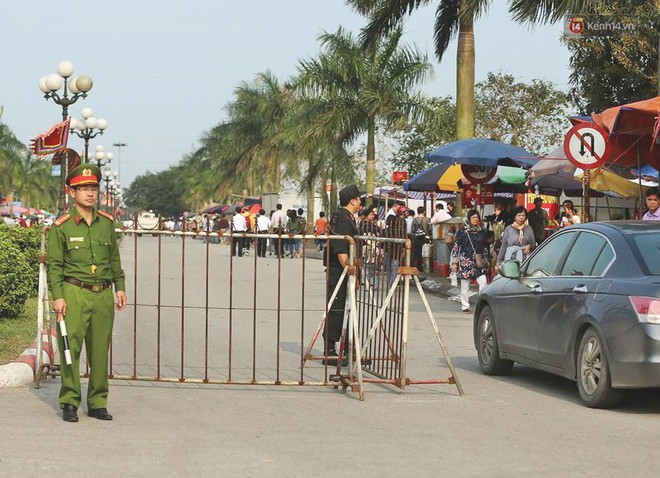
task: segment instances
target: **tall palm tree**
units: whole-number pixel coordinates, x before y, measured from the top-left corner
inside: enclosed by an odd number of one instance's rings
[[[27,147],[17,139],[8,126],[0,121],[0,190],[3,194],[12,196],[19,187],[17,183],[21,180],[20,171],[23,161],[28,152]],[[2,109],[0,106],[0,120],[2,115]]]
[[[320,37],[323,49],[319,57],[301,61],[296,85],[304,96],[320,98],[328,107],[317,116],[309,131],[310,135],[328,136],[333,134],[349,143],[363,133],[367,134],[366,168],[366,192],[373,192],[375,181],[375,133],[378,122],[396,129],[413,117],[422,115],[418,94],[412,90],[428,77],[432,70],[426,57],[413,48],[400,46],[401,29],[396,29],[381,41],[364,51],[358,41],[340,27],[336,33],[323,33]]]
[[[201,147],[189,158],[190,164],[198,171],[205,171],[206,181],[194,181],[194,187],[189,194],[189,198],[198,201],[201,197],[214,199],[229,198],[232,193],[249,194],[258,194],[271,190],[279,191],[281,182],[282,164],[282,157],[291,151],[292,147],[282,141],[282,125],[288,113],[291,94],[288,86],[281,84],[273,74],[268,72],[258,74],[253,83],[242,82],[234,91],[235,99],[226,106],[229,119],[213,128],[201,139]]]
[[[56,204],[58,193],[58,181],[51,176],[51,167],[49,162],[35,160],[35,158],[29,151],[25,150],[13,164],[14,191],[18,197],[20,197],[25,206],[36,207],[44,209],[53,209]]]
[[[475,20],[485,13],[491,0],[440,0],[437,5],[434,30],[435,50],[437,60],[441,61],[451,40],[458,34],[457,52],[456,95],[456,134],[458,139],[472,138],[474,134],[475,43],[473,26]],[[438,0],[346,0],[359,13],[368,15],[369,22],[363,32],[363,39],[366,44],[370,44],[383,37],[399,26],[406,17],[420,7],[434,3]],[[555,22],[567,14],[597,11],[599,5],[603,4],[604,0],[509,0],[510,12],[516,21],[534,23]]]

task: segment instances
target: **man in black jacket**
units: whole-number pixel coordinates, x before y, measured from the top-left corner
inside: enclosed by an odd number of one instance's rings
[[[330,304],[323,336],[325,345],[325,354],[327,358],[324,362],[330,365],[337,365],[337,355],[336,344],[341,338],[344,313],[347,291],[348,277],[346,277],[339,289],[334,301]],[[331,220],[329,226],[332,235],[340,235],[357,236],[358,232],[354,216],[361,206],[361,194],[356,185],[349,185],[339,192],[340,207]],[[323,257],[328,259],[327,267],[328,271],[328,278],[326,294],[326,300],[329,301],[345,267],[349,265],[349,243],[345,240],[330,240],[329,245],[329,253]]]

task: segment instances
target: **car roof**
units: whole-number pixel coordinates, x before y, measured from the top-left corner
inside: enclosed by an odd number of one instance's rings
[[[574,226],[570,226],[575,228],[595,230],[605,233],[609,231],[615,230],[624,235],[651,232],[660,232],[660,221],[621,220],[617,220],[615,221],[608,221],[584,223]]]

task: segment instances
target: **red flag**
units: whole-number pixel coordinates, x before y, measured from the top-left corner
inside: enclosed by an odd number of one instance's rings
[[[32,141],[31,148],[34,154],[40,157],[57,152],[66,148],[69,132],[70,118],[67,118],[66,120],[53,126],[47,132],[37,135]]]

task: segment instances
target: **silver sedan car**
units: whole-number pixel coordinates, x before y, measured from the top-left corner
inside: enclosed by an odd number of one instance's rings
[[[579,395],[587,406],[597,408],[613,407],[618,403],[626,389],[660,387],[660,223],[651,221],[613,221],[573,225],[549,237],[522,265],[515,261],[504,262],[497,278],[479,295],[474,317],[474,341],[481,369],[486,375],[508,374],[515,362],[578,381]]]

